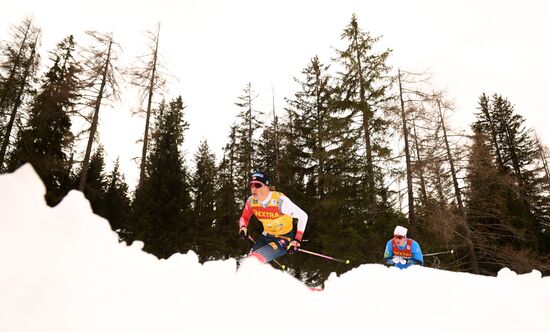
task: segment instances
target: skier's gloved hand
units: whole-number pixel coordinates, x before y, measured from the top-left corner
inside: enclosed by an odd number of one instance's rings
[[[242,240],[246,239],[247,235],[248,235],[247,231],[247,227],[246,226],[242,226],[239,231],[239,236]]]
[[[287,251],[289,254],[293,254],[299,251],[297,250],[300,248],[301,242],[300,240],[294,239],[295,240],[291,241],[287,247]]]
[[[402,257],[398,256],[394,256],[392,259],[392,260],[394,264],[398,264],[400,263],[404,265],[408,264],[407,263],[407,261]]]

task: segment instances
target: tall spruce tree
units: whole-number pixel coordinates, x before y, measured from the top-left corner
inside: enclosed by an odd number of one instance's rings
[[[99,147],[91,158],[88,166],[86,170],[86,180],[85,185],[82,191],[87,199],[89,199],[93,212],[104,217],[104,209],[106,185],[105,165],[104,158],[104,151],[102,146]],[[78,173],[78,179],[76,179],[75,187],[78,187],[79,180],[82,179],[82,172],[85,170],[81,167]]]
[[[487,144],[497,161],[502,163],[501,174],[510,175],[515,184],[514,196],[517,198],[509,202],[509,206],[513,207],[509,212],[517,229],[523,232],[524,247],[538,252],[548,247],[545,243],[544,229],[546,229],[548,217],[545,212],[550,206],[546,190],[539,184],[544,182],[543,175],[537,161],[539,153],[536,142],[531,129],[527,128],[524,123],[525,119],[516,112],[509,100],[495,93],[490,100],[484,95],[480,96],[479,111],[476,115],[477,119],[471,127],[483,133]],[[495,154],[497,150],[501,155]]]
[[[193,236],[190,190],[188,174],[180,148],[184,140],[184,133],[188,128],[188,124],[183,118],[184,105],[182,100],[180,96],[164,108],[161,103],[159,115],[153,137],[152,148],[144,181],[136,190],[133,206],[132,224],[130,228],[133,238],[144,242],[144,250],[153,254],[160,258],[166,258],[177,252],[185,252],[191,248]]]
[[[300,206],[307,207],[308,196],[305,192],[304,181],[305,172],[302,163],[302,152],[300,146],[300,134],[296,128],[298,119],[296,114],[290,106],[285,108],[286,116],[282,118],[278,127],[278,136],[280,137],[279,146],[280,156],[278,169],[279,179],[276,185],[278,189],[282,191],[290,197]]]
[[[334,98],[328,73],[328,66],[323,65],[316,56],[302,72],[305,81],[296,80],[300,86],[300,90],[295,93],[295,97],[288,103],[294,114],[294,126],[302,153],[301,160],[304,170],[304,174],[307,178],[307,195],[320,201],[331,192],[331,183],[337,184],[339,175],[333,171],[336,154],[342,145],[341,141],[345,135],[344,127],[347,123],[337,116],[334,106]]]
[[[530,236],[518,221],[522,216],[517,213],[521,201],[513,176],[502,172],[496,167],[498,162],[492,153],[496,149],[490,149],[488,143],[492,141],[491,136],[483,133],[478,126],[471,149],[467,177],[468,190],[466,197],[466,204],[468,220],[473,236],[473,241],[480,270],[484,274],[495,275],[502,267],[508,267],[518,272],[528,272],[535,268],[541,267],[532,251],[530,251]]]
[[[356,142],[362,142],[361,150],[364,154],[364,169],[360,175],[364,190],[363,194],[367,208],[368,218],[371,222],[377,217],[377,198],[380,188],[377,183],[381,177],[377,175],[383,170],[377,165],[377,160],[389,157],[388,145],[386,141],[388,123],[384,118],[382,112],[388,101],[394,97],[389,94],[390,81],[386,78],[390,69],[385,63],[391,51],[386,49],[380,53],[375,53],[374,48],[380,37],[373,37],[367,32],[362,31],[354,14],[351,20],[340,37],[347,42],[347,47],[343,50],[338,50],[337,62],[343,69],[339,76],[340,102],[340,107],[354,122],[350,124],[350,129],[355,129],[357,133]]]
[[[124,177],[119,170],[119,160],[117,159],[112,172],[107,177],[103,208],[101,215],[106,218],[109,222],[113,231],[118,232],[120,240],[126,240],[126,232],[130,215],[131,202],[129,196],[129,189]]]
[[[236,180],[237,176],[236,159],[237,153],[236,126],[232,126],[229,137],[229,141],[224,148],[224,154],[220,163],[217,168],[218,180],[216,184],[215,205],[215,215],[214,232],[216,235],[216,257],[226,259],[230,257],[238,257],[246,253],[247,247],[243,242],[239,240],[237,235],[238,229],[238,218],[242,207],[241,200],[238,196],[241,191],[237,189],[237,184]]]
[[[237,142],[236,147],[236,176],[235,181],[238,183],[239,197],[243,203],[248,194],[247,182],[251,173],[257,166],[257,150],[254,141],[257,137],[257,132],[261,127],[262,123],[260,119],[263,113],[256,109],[253,102],[257,97],[256,93],[252,88],[252,84],[248,83],[235,104],[241,109],[237,116],[236,137]]]
[[[537,153],[536,149],[536,145],[533,139],[531,130],[527,129],[524,124],[525,121],[523,117],[515,112],[514,108],[506,98],[495,94],[493,97],[493,105],[492,109],[497,126],[497,141],[502,148],[502,155],[504,165],[512,169],[516,176],[520,185],[526,185],[529,180],[529,167]]]
[[[507,99],[500,95],[494,94],[490,100],[484,93],[479,99],[478,113],[476,113],[476,121],[473,125],[474,128],[480,130],[490,138],[490,147],[502,169],[507,172],[514,172],[519,185],[523,185],[525,181],[528,181],[530,165],[538,153],[532,131],[526,128],[524,124],[525,120],[522,116],[516,113],[513,106]]]
[[[283,146],[285,165],[290,168],[281,173],[291,175],[287,194],[308,213],[311,222],[307,226],[306,236],[311,246],[321,251],[327,249],[335,255],[341,253],[341,236],[354,205],[345,201],[357,193],[356,186],[350,186],[354,177],[350,167],[357,165],[356,158],[357,154],[351,141],[348,129],[349,123],[345,117],[341,117],[335,107],[334,89],[332,85],[334,79],[328,74],[329,66],[322,64],[318,57],[314,57],[302,71],[301,77],[295,79],[299,87],[293,98],[288,100],[289,123],[282,127],[289,128],[284,136],[287,140]],[[314,283],[330,273],[330,269],[317,269],[317,262],[309,257],[295,257],[289,265],[295,269],[297,274],[306,275],[309,282]]]
[[[201,262],[215,257],[218,239],[215,237],[214,228],[214,224],[216,219],[215,210],[215,190],[218,177],[215,162],[215,156],[210,150],[207,141],[202,141],[195,155],[195,172],[192,177],[191,184],[193,200],[193,236],[192,244],[193,248],[197,253]]]
[[[51,53],[52,67],[47,71],[38,94],[34,99],[30,111],[30,118],[26,127],[19,133],[15,148],[11,155],[8,169],[13,170],[26,162],[31,163],[45,184],[47,189],[46,197],[48,204],[53,205],[57,204],[65,194],[68,187],[70,164],[70,154],[74,137],[71,131],[71,121],[70,116],[76,101],[79,97],[80,83],[78,76],[82,69],[73,57],[75,45],[73,36],[69,36],[57,45],[57,49]]]
[[[391,193],[387,187],[387,181],[391,168],[387,166],[391,150],[388,142],[389,136],[388,132],[389,122],[384,115],[384,111],[395,97],[390,93],[391,81],[388,74],[391,68],[385,63],[391,52],[388,48],[377,53],[376,48],[379,37],[374,37],[360,28],[356,16],[354,15],[340,37],[347,44],[343,50],[337,50],[336,64],[339,71],[337,76],[338,82],[336,86],[337,100],[336,106],[340,112],[341,117],[348,119],[349,142],[353,142],[353,147],[347,149],[355,152],[346,158],[354,158],[346,165],[348,172],[341,172],[346,176],[345,188],[352,188],[340,203],[347,208],[345,217],[347,221],[340,236],[349,239],[354,245],[341,250],[348,250],[356,255],[355,262],[380,262],[379,255],[375,254],[377,248],[383,247],[385,242],[378,234],[391,234],[391,228],[397,220],[402,220],[393,207]]]
[[[501,170],[505,170],[505,168],[500,146],[497,135],[497,124],[493,117],[494,113],[490,105],[490,98],[484,93],[479,97],[478,106],[479,113],[477,115],[477,120],[474,125],[474,129],[486,134],[487,138],[491,140],[492,144],[488,146],[493,152],[496,158],[496,161]]]
[[[256,157],[257,161],[257,168],[269,174],[273,177],[273,180],[275,180],[278,169],[276,164],[280,157],[280,151],[278,150],[279,144],[279,134],[276,128],[277,127],[275,122],[272,122],[270,125],[264,128],[260,137],[258,140]]]

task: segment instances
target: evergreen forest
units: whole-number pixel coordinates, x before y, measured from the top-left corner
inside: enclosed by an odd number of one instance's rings
[[[493,276],[504,266],[522,274],[538,268],[544,275],[550,274],[550,197],[549,148],[540,141],[511,100],[495,91],[479,91],[476,109],[468,110],[476,117],[467,132],[456,130],[449,119],[454,110],[451,98],[425,80],[425,75],[387,65],[392,49],[380,49],[380,38],[361,28],[356,14],[340,32],[341,44],[330,59],[303,59],[305,67],[294,76],[298,88],[292,96],[286,96],[282,110],[261,109],[255,101],[259,93],[250,81],[230,106],[239,110],[227,128],[227,141],[220,155],[216,156],[205,139],[193,151],[192,160],[184,157],[182,147],[191,124],[186,119],[186,104],[178,92],[165,92],[169,76],[161,69],[160,28],[150,32],[144,42],[149,52],[139,55],[140,64],[129,66],[120,62],[122,47],[109,33],[86,32],[86,43],[69,34],[45,54],[40,54],[41,30],[30,17],[11,27],[10,38],[0,41],[0,173],[12,172],[29,162],[47,187],[46,202],[55,207],[71,189],[83,192],[95,213],[106,218],[122,243],[143,242],[143,250],[162,259],[191,250],[203,261],[245,257],[252,244],[238,238],[238,219],[250,191],[248,183],[251,172],[258,169],[271,175],[273,189],[284,193],[309,215],[302,248],[351,261],[348,265],[301,253],[280,257],[288,272],[311,285],[320,285],[333,272],[340,274],[364,263],[382,263],[383,251],[397,224],[409,228],[409,236],[420,243],[424,254],[454,250],[454,254],[426,256],[424,266]],[[139,111],[144,127],[139,159],[139,183],[131,189],[118,162],[107,166],[104,153],[109,141],[100,141],[102,110],[123,95],[123,79],[140,92]],[[258,220],[251,220],[250,233],[256,237],[261,231]]]

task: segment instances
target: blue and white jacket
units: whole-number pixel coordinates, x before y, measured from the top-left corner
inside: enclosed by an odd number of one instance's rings
[[[415,241],[411,239],[407,239],[407,240],[403,246],[398,246],[395,240],[393,238],[387,242],[384,254],[384,260],[385,264],[390,265],[394,265],[399,268],[402,269],[406,268],[411,265],[423,265],[423,255],[419,244]],[[399,263],[395,264],[393,261],[394,256],[399,256],[406,260],[406,264]]]

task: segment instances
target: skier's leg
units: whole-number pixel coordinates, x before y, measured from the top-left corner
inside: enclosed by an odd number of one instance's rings
[[[249,253],[255,252],[256,251],[268,243],[273,239],[268,237],[262,234],[256,239],[256,240],[255,244],[252,247]]]
[[[287,253],[286,248],[289,243],[288,239],[282,238],[273,238],[270,242],[264,245],[257,250],[253,251],[249,256],[257,258],[260,262],[264,263],[272,261],[272,260],[282,256]]]

